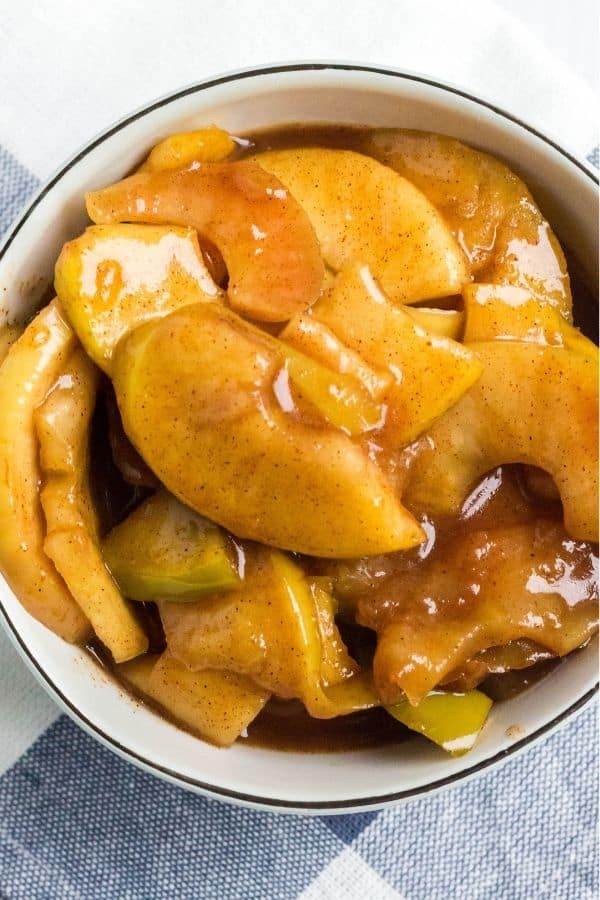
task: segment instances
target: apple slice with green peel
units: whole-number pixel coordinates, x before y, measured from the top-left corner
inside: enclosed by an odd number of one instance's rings
[[[389,444],[400,448],[410,443],[458,400],[475,383],[481,372],[481,365],[474,354],[457,342],[425,332],[402,307],[392,303],[380,290],[367,267],[355,263],[340,272],[333,287],[323,295],[312,310],[313,316],[327,325],[339,339],[355,350],[367,363],[387,368],[395,380],[384,396],[388,406],[387,417],[381,437]]]
[[[196,233],[192,229],[123,224],[90,227],[79,237],[64,245],[55,267],[55,287],[65,311],[90,357],[105,371],[110,373],[112,357],[118,341],[127,333],[146,321],[159,317],[188,304],[219,299],[221,293],[210,277],[201,253]]]
[[[160,602],[159,607],[170,653],[191,670],[225,669],[248,677],[265,689],[281,697],[301,699],[312,716],[327,718],[375,705],[378,700],[368,680],[348,654],[335,624],[332,597],[325,591],[311,584],[297,565],[282,552],[259,546],[246,547],[246,575],[243,583],[233,592],[216,594],[195,603]]]
[[[479,690],[473,690],[466,693],[432,692],[417,705],[412,705],[406,700],[385,708],[393,717],[412,730],[418,732],[454,756],[460,756],[472,749],[485,723],[492,705],[492,700]]]
[[[427,132],[397,129],[380,129],[364,133],[361,149],[392,168],[422,191],[439,211],[466,254],[470,273],[478,281],[525,288],[539,301],[553,306],[570,322],[572,301],[565,258],[560,245],[525,184],[498,159],[464,144],[453,138]]]
[[[115,526],[103,542],[102,549],[105,561],[124,595],[133,600],[150,601],[161,599],[185,600],[198,598],[216,591],[225,591],[239,586],[240,578],[234,559],[234,549],[221,529],[182,504],[165,490],[160,490],[145,501],[119,525]]]
[[[388,167],[371,158],[352,151],[317,148],[298,148],[260,153],[254,158],[263,168],[277,177],[305,209],[316,232],[326,264],[336,271],[353,262],[360,262],[369,266],[392,301],[406,303],[456,294],[469,279],[464,254],[439,213],[418,188]]]
[[[75,345],[76,338],[55,299],[39,313],[12,347],[0,370],[0,569],[22,604],[30,614],[67,641],[80,642],[91,632],[89,623],[44,550],[45,524],[39,497],[41,474],[39,463],[39,450],[34,421],[35,411],[54,384]]]
[[[320,659],[317,653],[310,664],[306,646],[304,687],[298,695],[303,701],[310,715],[316,718],[331,718],[380,705],[380,701],[374,689],[371,671],[361,671],[353,659],[348,655],[335,622],[335,608],[333,598],[329,592],[307,579],[301,569],[282,553],[272,552],[270,558],[271,568],[275,577],[276,592],[283,589],[287,602],[291,601],[298,619],[297,623],[312,642],[311,655],[320,645]],[[317,623],[317,634],[311,636],[311,623],[315,618]]]
[[[217,304],[196,304],[138,328],[117,347],[112,376],[126,433],[163,484],[185,504],[240,537],[316,556],[359,556],[411,547],[423,540],[423,530],[398,501],[389,482],[369,456],[342,431],[323,422],[321,427],[305,423],[294,411],[284,412],[276,396],[286,364],[285,345]]]
[[[231,672],[209,670],[192,672],[166,652],[159,656],[144,656],[118,666],[119,676],[138,694],[156,704],[176,722],[206,740],[223,747],[231,746],[264,706],[269,698],[269,693],[256,685],[249,679]]]
[[[598,541],[598,349],[576,331],[577,349],[522,342],[496,340],[468,345],[483,367],[482,377],[457,404],[435,423],[429,432],[427,446],[415,461],[406,489],[406,501],[414,508],[436,514],[456,514],[470,491],[483,474],[503,463],[523,463],[541,468],[552,476],[562,499],[565,528],[574,539]]]
[[[40,446],[40,463],[43,479],[40,497],[46,523],[45,551],[60,573],[77,603],[89,619],[97,636],[110,651],[116,662],[122,662],[145,652],[148,646],[146,634],[117,588],[104,564],[99,545],[96,517],[89,485],[89,427],[95,404],[98,372],[82,349],[78,346],[62,369],[54,387],[35,414],[35,423]]]

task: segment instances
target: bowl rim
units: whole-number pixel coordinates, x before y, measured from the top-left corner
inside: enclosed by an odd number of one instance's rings
[[[147,771],[178,785],[221,800],[274,812],[341,813],[382,807],[435,792],[471,778],[505,761],[546,737],[566,723],[587,706],[599,691],[599,682],[574,701],[568,708],[540,727],[508,747],[461,771],[413,788],[360,798],[330,801],[302,801],[258,796],[213,785],[159,764],[130,749],[94,723],[70,701],[34,657],[0,599],[0,612],[4,627],[22,657],[42,685],[64,711],[85,730],[114,752]],[[285,63],[244,68],[193,83],[149,102],[110,125],[85,144],[50,176],[9,227],[0,247],[0,262],[37,206],[68,171],[99,145],[138,119],[179,99],[220,85],[262,76],[293,72],[334,70],[382,75],[432,87],[470,101],[517,125],[551,147],[597,185],[600,181],[587,164],[560,145],[557,141],[495,104],[457,86],[414,72],[359,63],[321,60]]]

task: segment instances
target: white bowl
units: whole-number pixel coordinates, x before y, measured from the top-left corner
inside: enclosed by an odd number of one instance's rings
[[[12,228],[0,253],[0,315],[25,316],[35,308],[43,290],[51,280],[54,262],[63,242],[77,234],[85,224],[83,193],[118,179],[143,157],[151,145],[164,135],[214,122],[235,133],[275,124],[315,121],[408,127],[450,134],[503,158],[523,176],[547,215],[578,255],[592,279],[597,258],[597,190],[594,178],[584,166],[555,143],[508,114],[457,89],[415,75],[360,66],[322,63],[289,65],[236,73],[188,87],[132,114],[86,145],[48,182]],[[453,784],[498,764],[567,721],[594,696],[597,674],[596,654],[592,645],[571,657],[548,677],[514,699],[496,706],[474,751],[457,760],[422,742],[337,754],[295,754],[244,746],[243,740],[229,750],[219,750],[180,731],[129,697],[79,649],[63,642],[27,615],[4,581],[0,580],[0,616],[12,640],[40,682],[75,721],[109,748],[149,771],[186,788],[245,805],[285,811],[334,813],[385,806]]]

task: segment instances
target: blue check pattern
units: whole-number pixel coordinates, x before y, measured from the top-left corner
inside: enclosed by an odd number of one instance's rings
[[[302,897],[321,900],[459,900],[594,900],[598,895],[597,823],[598,819],[598,706],[593,704],[565,729],[501,768],[431,798],[421,798],[385,812],[311,818],[250,811],[193,795],[144,773],[100,746],[66,717],[60,717],[0,779],[0,898],[8,900],[217,900],[289,900]],[[0,232],[4,231],[36,187],[36,179],[0,145]],[[587,158],[598,166],[598,147]]]

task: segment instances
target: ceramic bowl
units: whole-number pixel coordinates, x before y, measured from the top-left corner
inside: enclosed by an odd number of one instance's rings
[[[235,133],[277,124],[315,121],[418,128],[449,134],[501,157],[523,177],[560,236],[575,251],[591,280],[597,277],[597,186],[589,170],[561,147],[512,116],[460,90],[411,74],[353,65],[318,63],[280,66],[231,74],[185,88],[134,112],[86,145],[45,185],[11,230],[0,253],[0,325],[4,315],[23,317],[33,311],[51,280],[54,262],[63,242],[78,234],[86,223],[83,194],[120,178],[144,157],[151,145],[168,134],[214,122]],[[66,644],[28,616],[6,584],[0,580],[1,619],[21,654],[43,686],[75,721],[110,749],[152,773],[191,790],[241,804],[283,811],[334,813],[383,806],[435,791],[480,773],[519,752],[573,717],[593,696],[597,674],[596,650],[591,646],[569,658],[549,676],[514,699],[495,706],[477,746],[467,755],[457,759],[418,739],[400,746],[332,754],[298,754],[244,746],[243,740],[223,751],[187,735],[129,697],[79,648]]]

